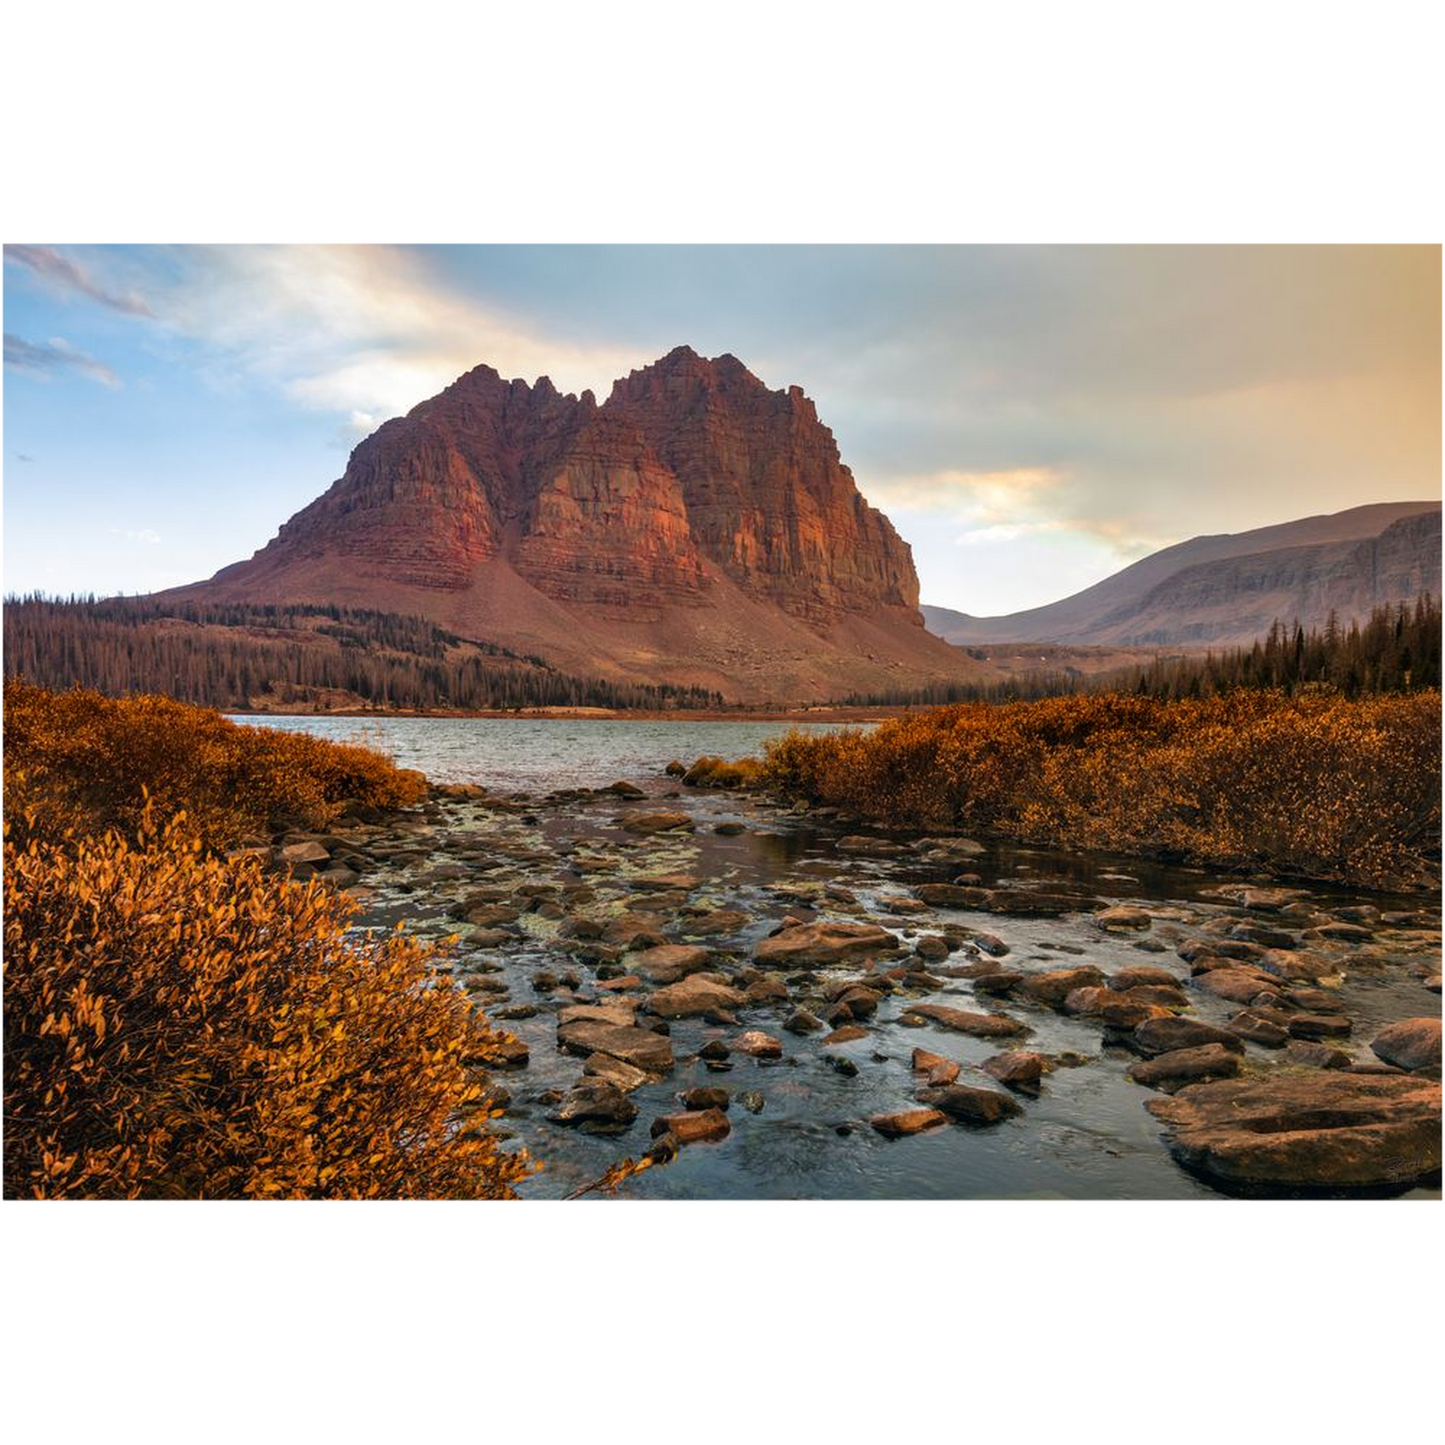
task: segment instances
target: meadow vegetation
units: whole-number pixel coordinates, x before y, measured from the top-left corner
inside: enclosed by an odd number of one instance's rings
[[[1211,698],[1170,700],[1112,694],[943,707],[883,724],[875,730],[810,735],[794,730],[766,748],[763,784],[790,797],[840,807],[879,823],[923,828],[950,826],[1049,845],[1148,855],[1382,888],[1417,883],[1431,876],[1440,841],[1440,692],[1433,690],[1350,700],[1330,690],[1239,689]]]
[[[92,693],[52,694],[18,683],[6,686],[4,896],[4,1177],[7,1197],[124,1198],[507,1197],[533,1167],[524,1155],[502,1152],[493,1133],[486,1072],[506,1043],[437,965],[437,952],[402,936],[349,932],[353,907],[325,885],[268,873],[256,858],[226,859],[224,846],[284,817],[326,821],[349,806],[394,807],[420,798],[425,780],[364,749],[232,725],[213,713],[153,697],[118,703]]]

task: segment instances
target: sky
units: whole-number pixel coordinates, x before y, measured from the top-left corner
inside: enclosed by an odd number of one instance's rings
[[[31,246],[4,246],[3,543],[5,593],[140,593],[203,578],[265,545],[282,522],[342,474],[349,449],[389,416],[401,414],[477,364],[605,397],[612,380],[684,343],[711,357],[730,351],[773,388],[799,384],[814,400],[862,491],[912,544],[924,601],[980,615],[1005,613],[1065,597],[1156,549],[1204,533],[1232,532],[1372,502],[1441,497],[1441,254],[1438,247],[1153,247]]]

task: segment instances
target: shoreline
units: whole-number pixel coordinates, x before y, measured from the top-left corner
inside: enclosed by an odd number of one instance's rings
[[[399,719],[593,721],[684,722],[879,722],[906,715],[915,710],[903,704],[874,707],[856,706],[751,710],[663,710],[549,707],[529,709],[465,711],[458,710],[340,709],[233,710],[219,709],[225,716],[244,719],[285,717],[394,720]]]

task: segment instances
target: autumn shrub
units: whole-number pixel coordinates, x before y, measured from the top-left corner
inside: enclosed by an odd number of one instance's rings
[[[317,883],[302,886],[210,855],[183,819],[159,826],[153,804],[135,820],[135,838],[22,828],[24,844],[6,832],[4,939],[4,1181],[10,1198],[504,1198],[531,1168],[524,1155],[504,1153],[492,1134],[484,1073],[508,1038],[491,1030],[427,949],[399,934],[347,938],[350,905]]]
[[[6,807],[19,815],[34,803],[41,826],[96,832],[113,825],[133,834],[149,800],[162,818],[184,812],[200,837],[220,847],[284,821],[322,827],[351,803],[389,809],[418,801],[425,793],[425,779],[369,749],[278,730],[237,725],[216,712],[155,695],[116,700],[82,688],[57,693],[12,678],[4,684]]]
[[[683,781],[687,786],[727,789],[749,788],[757,785],[762,773],[762,762],[753,758],[744,758],[734,761],[715,756],[702,756],[683,775]]]
[[[763,781],[788,795],[843,807],[876,821],[921,826],[955,826],[1053,845],[1174,855],[1223,866],[1266,866],[1278,872],[1382,887],[1423,877],[1440,838],[1440,692],[1348,699],[1325,689],[1295,694],[1242,689],[1209,699],[1167,701],[1115,693],[1002,704],[968,704],[935,709],[887,722],[875,730],[806,735],[795,730],[767,746]]]

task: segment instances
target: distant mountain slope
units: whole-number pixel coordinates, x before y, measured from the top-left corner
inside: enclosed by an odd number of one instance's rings
[[[928,629],[956,645],[1029,640],[1074,644],[1141,647],[1243,644],[1265,633],[1275,619],[1321,627],[1332,610],[1344,621],[1366,617],[1373,607],[1430,593],[1439,597],[1441,584],[1440,502],[1421,501],[1371,505],[1236,534],[1198,537],[1157,552],[1088,589],[1044,607],[996,617],[978,617],[928,605],[921,607]]]

